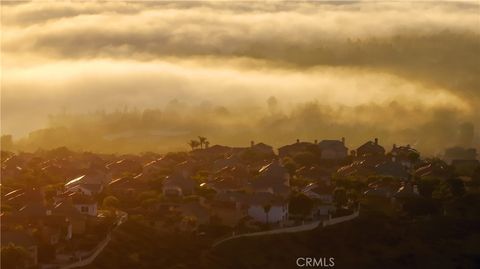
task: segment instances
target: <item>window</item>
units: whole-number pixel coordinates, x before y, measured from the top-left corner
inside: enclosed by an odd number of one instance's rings
[[[89,211],[89,207],[87,206],[82,206],[81,208],[81,212],[84,213],[88,213]]]

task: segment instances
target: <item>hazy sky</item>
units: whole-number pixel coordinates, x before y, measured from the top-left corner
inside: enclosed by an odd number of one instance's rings
[[[102,2],[33,1],[29,2],[2,2],[2,132],[22,136],[35,129],[47,127],[48,115],[66,111],[72,113],[86,113],[101,109],[109,111],[124,107],[162,108],[174,98],[193,105],[208,103],[235,108],[239,111],[252,106],[266,106],[266,99],[275,95],[282,113],[293,116],[303,104],[312,102],[328,110],[329,123],[384,125],[398,129],[436,127],[443,118],[457,122],[468,121],[480,127],[480,8],[479,1],[463,2],[388,1],[328,3],[234,2],[209,3],[205,2]]]

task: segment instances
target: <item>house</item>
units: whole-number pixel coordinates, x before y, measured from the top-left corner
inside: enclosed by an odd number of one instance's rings
[[[373,142],[369,141],[357,148],[356,153],[357,157],[368,156],[374,156],[378,155],[382,156],[385,155],[385,149],[381,146],[378,143],[378,138],[375,138]]]
[[[80,212],[77,207],[74,206],[72,201],[66,200],[61,202],[54,207],[52,211],[52,216],[62,216],[67,218],[71,226],[69,234],[72,235],[77,235],[84,234],[86,230],[87,224],[87,215]]]
[[[109,183],[108,187],[111,193],[118,198],[125,197],[133,197],[134,195],[143,191],[147,191],[148,189],[147,183],[143,179],[144,175],[143,173],[134,177],[128,176],[119,178]]]
[[[143,169],[143,167],[141,163],[133,158],[126,158],[107,164],[106,166],[110,178],[116,178],[128,175],[135,175],[141,173]]]
[[[383,176],[387,176],[400,179],[407,179],[411,176],[410,175],[406,170],[404,166],[399,162],[395,162],[389,160],[375,166],[375,171],[377,175]]]
[[[6,231],[2,231],[1,242],[2,247],[12,244],[12,245],[19,246],[23,248],[27,251],[28,255],[28,259],[22,267],[25,268],[29,268],[37,266],[38,262],[38,245],[34,238],[29,234],[25,231],[17,230],[8,230]]]
[[[275,154],[273,148],[273,147],[263,143],[259,143],[255,144],[254,141],[251,141],[251,147],[246,149],[251,151],[257,155],[267,158],[270,158],[274,156]]]
[[[188,174],[181,171],[175,171],[171,176],[166,177],[163,183],[163,195],[168,196],[184,196],[193,194],[194,190],[198,185],[196,181],[191,178]]]
[[[447,179],[452,175],[452,171],[448,168],[447,164],[442,161],[434,161],[426,163],[420,167],[414,172],[414,176],[420,178],[434,178]]]
[[[282,197],[269,193],[255,193],[251,194],[248,194],[243,197],[243,204],[248,205],[247,214],[256,221],[262,223],[283,225],[288,219],[288,201]]]
[[[418,151],[414,149],[409,145],[403,146],[398,146],[394,144],[391,151],[389,152],[390,160],[393,162],[397,162],[404,166],[405,168],[410,169],[418,162],[420,155]]]
[[[346,158],[348,155],[348,149],[345,145],[345,138],[340,139],[342,140],[323,140],[319,143],[318,144],[321,154],[321,159],[334,160],[340,160]]]
[[[242,197],[246,194],[237,192],[231,192],[227,193],[218,193],[210,203],[212,215],[218,218],[222,224],[228,226],[233,227],[239,224],[239,222],[247,216],[247,211],[248,207],[244,205],[239,201],[239,197]]]
[[[67,182],[64,186],[67,192],[75,192],[79,191],[86,195],[92,196],[96,195],[103,191],[104,187],[106,183],[105,175],[97,173],[88,173],[75,178]]]
[[[196,149],[192,151],[192,154],[197,157],[208,158],[215,159],[227,156],[232,155],[233,151],[234,150],[230,147],[221,145],[215,145],[202,149]]]
[[[251,143],[250,147],[244,148],[234,148],[234,152],[235,156],[240,156],[242,160],[250,162],[261,161],[261,160],[270,159],[274,157],[275,155],[274,151],[272,147],[263,143],[259,143],[257,144],[256,145],[254,141],[251,141]]]
[[[300,153],[307,152],[316,151],[318,150],[318,146],[316,144],[308,142],[301,142],[297,138],[297,142],[293,144],[283,146],[278,149],[278,153],[279,157],[283,159],[284,157],[288,156],[292,157]]]
[[[288,172],[285,167],[281,165],[279,161],[276,159],[270,163],[262,167],[258,172],[258,176],[254,179],[252,181],[250,185],[251,190],[255,192],[268,192],[286,197],[290,194],[290,176]]]
[[[368,190],[364,192],[364,195],[367,199],[379,201],[386,201],[390,202],[397,191],[399,187],[400,183],[398,181],[394,182],[392,182],[385,180],[378,180],[380,181],[373,182],[368,185]]]
[[[79,192],[77,192],[69,195],[69,199],[72,201],[72,205],[82,214],[95,217],[96,215],[97,217],[97,201],[92,198],[92,197]]]
[[[296,176],[301,178],[313,180],[325,182],[329,183],[331,178],[331,172],[325,169],[318,166],[312,166],[308,167],[304,166],[295,171]]]
[[[248,180],[250,176],[244,166],[228,166],[217,171],[212,175],[213,179],[209,180],[204,186],[210,188],[214,190],[218,193],[222,193],[236,191],[245,190],[248,186]]]
[[[328,216],[329,213],[335,210],[335,206],[333,204],[333,194],[335,187],[332,185],[328,185],[324,183],[311,183],[305,187],[302,191],[305,195],[317,202],[312,210],[312,215],[315,217],[324,216]]]
[[[414,198],[419,197],[419,194],[417,186],[414,186],[412,183],[408,182],[404,182],[401,187],[397,190],[397,192],[393,195],[396,200],[402,201]]]
[[[311,183],[305,187],[302,191],[303,193],[312,199],[318,200],[325,204],[329,204],[333,203],[333,192],[335,188],[333,185],[328,185],[321,183]]]
[[[143,176],[147,178],[150,178],[163,175],[165,171],[169,171],[170,169],[176,165],[176,162],[171,158],[165,156],[158,159],[152,161],[144,165],[142,171]]]
[[[367,177],[375,174],[375,166],[378,165],[378,161],[377,161],[370,158],[366,159],[355,161],[349,165],[348,165],[341,167],[337,170],[337,174],[344,177],[354,176],[358,176]]]

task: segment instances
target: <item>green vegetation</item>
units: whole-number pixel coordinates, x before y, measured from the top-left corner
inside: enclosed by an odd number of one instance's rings
[[[25,268],[25,266],[29,259],[29,255],[27,251],[22,247],[10,244],[11,245],[3,246],[1,248],[1,268],[6,269],[16,269]]]

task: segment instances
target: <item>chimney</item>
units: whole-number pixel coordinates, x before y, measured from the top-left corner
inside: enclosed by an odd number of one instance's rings
[[[356,155],[356,151],[355,150],[351,150],[350,153],[352,157],[355,157]]]
[[[375,145],[378,145],[378,138],[375,138]]]
[[[412,146],[409,144],[407,144],[407,148],[410,148]]]
[[[297,138],[296,143],[300,143],[300,140],[298,139]]]
[[[316,138],[314,141],[314,144],[318,144],[318,140]]]
[[[343,145],[345,145],[345,137],[341,137],[343,138],[341,140]]]
[[[255,143],[252,139],[251,143],[251,147],[254,147]]]

